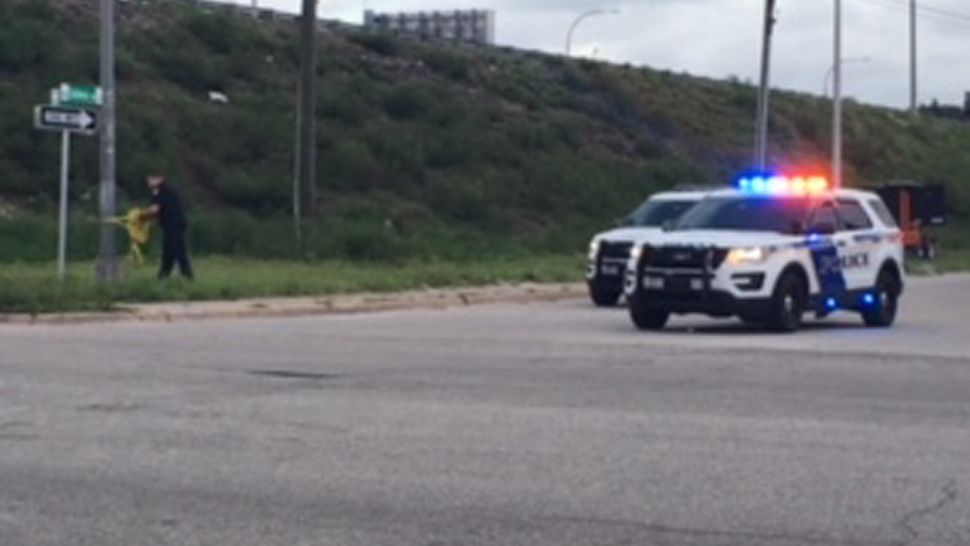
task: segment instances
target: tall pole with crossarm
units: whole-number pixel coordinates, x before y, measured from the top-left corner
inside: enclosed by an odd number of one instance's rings
[[[102,125],[100,137],[100,172],[99,205],[101,221],[100,236],[100,248],[96,268],[96,274],[99,281],[109,283],[117,281],[120,275],[120,265],[116,251],[115,228],[106,221],[116,215],[116,98],[115,65],[115,0],[100,0],[100,77],[103,94],[102,117]]]
[[[317,41],[317,0],[303,0],[300,27],[300,67],[298,109],[298,135],[297,186],[295,190],[294,212],[298,222],[303,211],[315,212],[316,202],[316,95]]]
[[[768,127],[770,92],[770,77],[771,43],[775,21],[775,10],[776,0],[766,0],[765,5],[760,87],[757,116],[755,142],[755,163],[760,171],[764,171],[767,165]]]

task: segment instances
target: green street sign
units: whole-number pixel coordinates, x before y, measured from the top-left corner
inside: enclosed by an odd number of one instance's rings
[[[56,90],[57,102],[64,105],[85,106],[100,106],[103,102],[103,95],[100,86],[80,86],[63,83]]]

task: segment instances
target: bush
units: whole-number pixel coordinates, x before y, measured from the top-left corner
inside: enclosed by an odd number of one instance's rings
[[[386,33],[359,32],[348,35],[348,38],[353,42],[366,49],[383,56],[396,56],[400,51],[400,47],[396,38]]]
[[[424,63],[433,70],[442,74],[450,79],[461,82],[465,82],[470,79],[471,71],[469,67],[473,60],[452,50],[437,48],[437,47],[424,52],[421,57]]]
[[[434,100],[433,93],[424,85],[416,83],[405,83],[394,89],[384,102],[385,111],[393,118],[404,120],[413,120],[426,114],[432,107]]]

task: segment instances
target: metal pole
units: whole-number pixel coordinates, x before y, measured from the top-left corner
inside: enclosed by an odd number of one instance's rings
[[[914,116],[918,116],[918,90],[917,27],[917,5],[916,0],[910,0],[910,80],[910,113]]]
[[[316,184],[316,107],[317,27],[317,0],[304,0],[301,23],[301,67],[299,89],[299,167],[298,172],[300,187],[306,197],[303,206],[311,215],[315,212],[317,203]]]
[[[765,4],[763,46],[762,51],[760,88],[756,126],[756,138],[755,163],[760,171],[765,171],[767,162],[768,127],[770,92],[770,73],[771,43],[774,25],[776,21],[774,16],[776,0],[766,0]]]
[[[300,175],[301,155],[299,152],[301,144],[301,120],[299,104],[297,106],[296,127],[294,141],[297,152],[294,156],[293,173],[293,212],[295,235],[298,244],[298,248],[302,249],[302,212]]]
[[[69,131],[62,131],[62,145],[60,179],[59,223],[58,242],[58,261],[57,268],[59,281],[64,281],[66,274],[66,262],[67,240],[68,206],[69,172],[70,164],[70,143],[71,137]]]
[[[842,156],[843,149],[842,118],[842,58],[841,54],[842,44],[842,0],[834,0],[835,11],[834,16],[834,55],[833,100],[833,131],[832,170],[832,183],[835,188],[840,188],[842,184],[843,173]]]
[[[115,228],[106,222],[116,214],[116,98],[115,75],[115,0],[100,0],[100,75],[103,94],[102,123],[100,138],[100,169],[101,177],[99,193],[99,204],[101,220],[100,241],[100,250],[96,271],[99,281],[111,283],[117,281],[120,273],[115,241]]]

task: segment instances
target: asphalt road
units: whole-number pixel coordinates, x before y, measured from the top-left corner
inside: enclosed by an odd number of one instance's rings
[[[970,536],[970,276],[913,282],[895,330],[866,330],[851,316],[828,321],[791,336],[764,335],[731,322],[679,319],[667,333],[646,334],[633,330],[624,310],[598,311],[581,301],[349,316],[148,324],[0,327],[0,545],[182,546],[415,545],[968,545]]]

